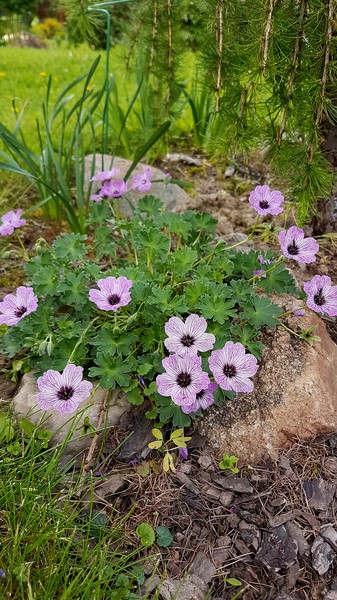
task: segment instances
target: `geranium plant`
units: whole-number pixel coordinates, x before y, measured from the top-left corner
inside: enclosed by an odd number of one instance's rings
[[[225,398],[233,399],[236,393],[252,391],[262,349],[261,330],[266,327],[275,328],[283,314],[281,308],[267,297],[272,293],[300,294],[286,265],[289,259],[307,263],[315,260],[319,244],[296,227],[279,234],[280,250],[238,252],[237,244],[227,247],[224,240],[215,238],[216,220],[206,213],[187,211],[181,214],[165,212],[161,200],[148,194],[139,201],[130,219],[120,219],[116,196],[124,194],[125,190],[115,177],[117,172],[113,170],[94,177],[101,187],[93,196],[88,236],[65,232],[49,246],[44,240],[38,240],[33,257],[26,263],[27,285],[6,296],[0,304],[0,321],[2,329],[1,351],[12,357],[23,351],[23,360],[36,374],[39,390],[37,400],[43,408],[71,412],[94,390],[93,383],[108,390],[118,386],[126,392],[130,403],[143,406],[147,416],[159,423],[172,422],[177,428],[189,425],[192,416]],[[327,276],[318,275],[304,285],[308,307],[321,314],[337,315],[337,288]],[[258,186],[249,200],[257,212],[279,214],[283,199],[281,192],[271,192],[267,186]],[[150,174],[147,169],[142,176],[135,176],[131,188],[150,190]],[[297,300],[292,312],[297,313],[301,308]]]

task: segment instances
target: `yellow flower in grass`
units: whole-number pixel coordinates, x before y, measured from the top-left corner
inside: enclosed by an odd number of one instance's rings
[[[6,73],[2,71],[0,71],[0,78],[2,78],[6,76]]]
[[[41,77],[46,77],[47,75],[47,73],[43,71],[41,71],[40,74]]]

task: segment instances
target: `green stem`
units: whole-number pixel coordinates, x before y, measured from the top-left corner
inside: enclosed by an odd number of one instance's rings
[[[90,328],[99,317],[95,317],[88,325],[84,331],[82,333],[75,345],[68,360],[68,364],[70,364],[74,356],[77,349],[81,343],[84,338],[86,334]]]
[[[280,325],[290,333],[294,335],[299,338],[303,337],[299,334],[294,331],[290,328],[286,326],[283,322],[280,322]]]
[[[18,240],[23,252],[23,254],[24,260],[29,261],[30,259],[29,255],[25,247],[24,246],[20,236],[16,228],[15,232],[17,239]]]
[[[275,262],[272,266],[265,270],[263,274],[260,273],[260,274],[254,276],[248,280],[248,283],[250,283],[259,278],[264,274],[266,274],[271,271],[278,266],[285,262],[285,257],[281,257],[278,261]]]

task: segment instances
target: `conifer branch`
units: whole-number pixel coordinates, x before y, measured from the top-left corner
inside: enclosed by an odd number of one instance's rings
[[[157,0],[153,0],[153,16],[152,25],[151,44],[150,53],[149,68],[149,72],[151,72],[153,68],[155,49],[157,33],[158,10],[157,1]]]
[[[135,28],[134,31],[131,32],[130,37],[130,45],[128,53],[125,60],[125,66],[127,70],[129,69],[130,65],[131,57],[133,56],[136,44],[139,39],[139,34],[142,29],[144,25],[144,23],[143,19],[142,19],[139,14],[139,19]]]
[[[170,101],[171,87],[173,76],[172,68],[173,64],[173,60],[172,37],[172,29],[171,6],[171,0],[167,0],[167,7],[168,29],[168,73],[167,80],[168,86],[167,84],[166,105],[167,111],[168,113],[169,105]]]
[[[216,4],[216,43],[218,58],[217,70],[216,89],[216,104],[215,109],[218,113],[220,109],[220,97],[222,77],[222,64],[223,42],[223,0],[218,0]]]
[[[295,79],[299,62],[299,59],[301,44],[303,37],[303,29],[304,17],[306,12],[307,4],[307,0],[301,0],[298,25],[298,32],[296,37],[294,49],[291,64],[291,71],[286,94],[285,103],[281,125],[277,137],[277,143],[280,144],[282,140],[283,134],[285,130],[289,109],[290,103],[295,81]]]
[[[262,62],[261,67],[262,71],[262,75],[265,76],[267,63],[269,43],[272,25],[272,18],[274,7],[274,0],[269,0],[269,8],[266,23],[263,39],[262,50]]]
[[[320,101],[316,113],[313,137],[309,149],[309,163],[312,162],[315,151],[315,135],[320,125],[321,125],[324,108],[326,90],[328,71],[328,67],[330,60],[333,25],[333,17],[334,11],[333,11],[335,0],[329,0],[328,5],[328,12],[327,27],[326,31],[324,52],[322,76],[321,81],[321,86]]]

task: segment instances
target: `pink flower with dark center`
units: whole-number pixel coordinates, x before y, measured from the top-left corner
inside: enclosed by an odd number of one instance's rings
[[[2,224],[0,226],[0,235],[2,236],[11,235],[15,229],[20,227],[26,224],[26,219],[21,219],[22,209],[18,209],[16,212],[12,210],[8,212],[1,217]]]
[[[96,202],[101,202],[99,201],[103,200],[103,196],[102,196],[99,194],[93,194],[90,196],[90,200]]]
[[[122,180],[114,180],[116,181],[111,181],[104,183],[99,193],[100,196],[105,197],[112,197],[116,198],[121,196],[127,192],[127,183]]]
[[[215,341],[215,335],[206,333],[207,323],[205,319],[194,314],[188,316],[185,322],[178,317],[171,317],[165,325],[165,332],[169,337],[165,339],[164,343],[169,352],[176,353],[181,355],[190,354],[196,354],[199,352],[205,352],[213,348]]]
[[[303,288],[307,295],[307,306],[314,311],[322,314],[326,314],[330,316],[337,316],[337,286],[333,286],[331,283],[331,278],[327,276],[315,275],[310,281],[304,283]]]
[[[105,182],[109,181],[119,173],[120,169],[113,167],[111,170],[100,172],[93,176],[90,181],[98,181]]]
[[[23,318],[29,315],[30,313],[35,312],[38,306],[38,298],[34,294],[34,290],[30,287],[21,286],[16,289],[16,294],[9,294],[4,297],[2,302],[0,302],[0,325],[5,324],[9,326],[15,325]]]
[[[312,237],[304,238],[304,231],[296,226],[292,226],[288,231],[281,231],[278,236],[280,243],[282,252],[285,257],[301,263],[310,263],[315,262],[316,258],[315,254],[319,251],[319,246],[316,240]]]
[[[89,289],[89,299],[99,307],[102,311],[117,311],[122,306],[126,306],[131,300],[130,290],[133,282],[122,276],[117,278],[113,277],[108,277],[100,280],[96,283],[101,290],[93,289]]]
[[[137,189],[141,192],[147,192],[151,189],[152,185],[151,180],[151,174],[152,176],[151,170],[148,166],[147,168],[145,168],[143,173],[133,176],[133,183],[131,187],[131,189]]]
[[[191,354],[180,356],[176,354],[163,359],[162,364],[166,372],[157,376],[156,381],[159,393],[163,396],[171,396],[173,402],[179,406],[184,407],[189,406],[195,403],[197,394],[208,387],[210,383],[209,377],[207,373],[202,371],[201,357]]]
[[[255,386],[249,378],[255,375],[259,367],[257,363],[257,359],[252,355],[246,352],[244,346],[240,343],[235,343],[229,340],[222,349],[213,351],[209,359],[209,365],[216,381],[223,390],[231,390],[237,392],[251,392]]]
[[[182,406],[182,410],[185,414],[189,414],[195,412],[200,409],[206,409],[214,403],[214,398],[213,393],[217,387],[217,383],[211,382],[207,388],[208,389],[204,389],[197,393],[195,402],[192,405]]]
[[[258,259],[261,264],[271,264],[273,261],[270,259],[263,259],[265,258],[261,255],[258,255]]]
[[[276,215],[280,214],[283,210],[282,204],[284,200],[284,198],[280,191],[276,190],[270,190],[269,185],[259,185],[250,193],[249,200],[251,205],[257,213],[263,216],[270,214],[272,215]]]
[[[42,376],[37,379],[37,384],[39,391],[37,395],[37,402],[43,410],[55,410],[63,414],[72,413],[76,411],[80,403],[89,397],[93,387],[92,383],[86,381],[82,381],[83,377],[83,368],[75,366],[74,364],[68,364],[64,369],[62,373],[54,370],[48,370]]]

